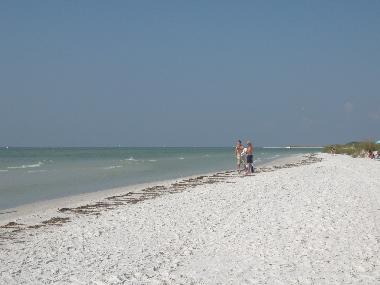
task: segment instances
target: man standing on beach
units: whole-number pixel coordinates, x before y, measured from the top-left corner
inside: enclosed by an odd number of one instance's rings
[[[253,173],[253,145],[249,140],[247,143],[247,174],[249,174]]]
[[[240,169],[242,161],[241,154],[243,150],[243,146],[241,140],[238,140],[235,148],[235,154],[237,161],[237,170],[239,174],[241,170],[242,169]]]

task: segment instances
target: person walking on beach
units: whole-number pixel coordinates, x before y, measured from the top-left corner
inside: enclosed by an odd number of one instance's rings
[[[253,145],[249,140],[247,143],[247,174],[249,174],[253,173],[253,152],[254,150]]]
[[[235,148],[235,154],[237,161],[237,170],[239,174],[241,170],[242,159],[241,155],[244,147],[243,146],[241,140],[238,140]]]

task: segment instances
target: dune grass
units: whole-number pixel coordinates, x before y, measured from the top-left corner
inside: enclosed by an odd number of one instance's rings
[[[370,141],[364,141],[360,142],[352,142],[345,144],[329,145],[324,147],[323,152],[330,153],[332,147],[335,147],[337,155],[338,154],[345,154],[350,155],[354,157],[365,156],[368,152],[369,151],[380,151],[380,144],[375,144],[374,142]]]

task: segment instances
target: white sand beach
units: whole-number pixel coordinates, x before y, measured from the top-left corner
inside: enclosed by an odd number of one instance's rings
[[[79,206],[74,202],[59,211],[45,208],[35,209],[32,220],[29,215],[19,216],[14,214],[2,217],[0,232],[0,284],[352,284],[380,284],[380,162],[367,159],[355,159],[348,156],[318,154],[298,161],[282,162],[280,167],[261,167],[258,173],[248,177],[241,177],[229,172],[191,178],[148,187],[136,192],[119,190],[97,202],[93,199]]]

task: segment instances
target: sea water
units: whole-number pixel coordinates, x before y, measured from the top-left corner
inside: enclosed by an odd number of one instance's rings
[[[190,147],[148,148],[117,147],[113,148],[0,148],[0,210],[34,202],[117,187],[176,178],[209,172],[234,169],[236,161],[233,147]],[[309,152],[316,152],[316,149],[272,149],[256,148],[254,158],[256,166],[278,158]]]

